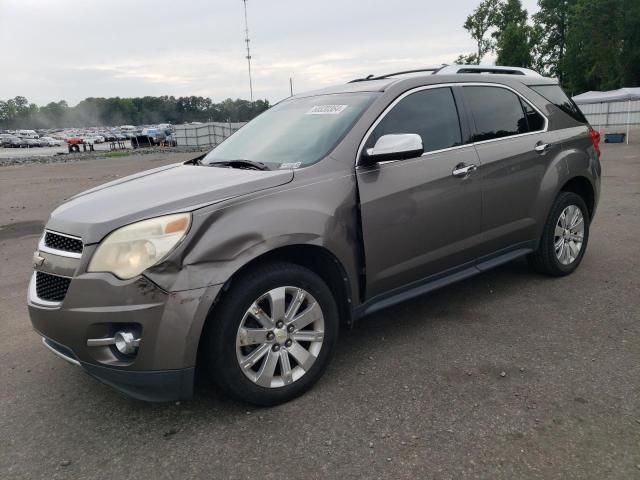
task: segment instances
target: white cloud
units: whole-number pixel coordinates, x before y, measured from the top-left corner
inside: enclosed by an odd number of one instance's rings
[[[11,47],[3,49],[3,66],[0,78],[0,99],[21,95],[40,104],[65,98],[72,104],[89,96],[202,95],[218,100],[228,97],[248,97],[247,67],[244,48],[244,27],[241,0],[226,1],[196,0],[180,3],[170,0],[110,0],[108,7],[98,0],[0,0],[0,45]],[[255,97],[277,101],[289,94],[289,77],[293,77],[295,91],[301,91],[343,82],[372,73],[382,73],[453,61],[459,54],[474,51],[474,43],[460,26],[479,0],[449,0],[445,6],[438,0],[396,0],[391,8],[387,0],[371,0],[367,2],[271,0],[267,2],[250,1],[249,8]],[[77,10],[88,17],[87,22],[78,17],[70,21],[68,12]],[[531,8],[536,0],[525,0],[525,6]]]

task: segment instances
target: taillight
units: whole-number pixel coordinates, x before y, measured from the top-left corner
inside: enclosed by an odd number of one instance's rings
[[[590,137],[593,145],[599,158],[601,154],[600,147],[599,145],[601,137],[600,133],[596,130],[592,128],[590,130]]]

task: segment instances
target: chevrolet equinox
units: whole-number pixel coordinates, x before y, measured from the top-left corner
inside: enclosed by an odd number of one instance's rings
[[[169,401],[191,397],[196,365],[207,370],[217,387],[235,398],[258,405],[272,405],[288,401],[310,388],[324,372],[334,351],[339,329],[370,313],[524,256],[535,270],[555,277],[572,273],[584,256],[600,191],[599,135],[556,82],[527,69],[454,65],[359,79],[343,85],[288,98],[259,116],[207,154],[186,162],[165,166],[117,180],[76,195],[52,211],[34,256],[27,302],[32,323],[47,348],[103,382],[131,396],[148,401]]]

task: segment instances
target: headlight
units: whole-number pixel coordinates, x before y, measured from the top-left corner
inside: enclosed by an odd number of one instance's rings
[[[143,221],[126,226],[114,231],[103,240],[94,254],[88,268],[88,272],[110,272],[122,279],[130,279],[140,274],[147,269],[161,261],[185,236],[191,224],[191,213],[164,216]]]

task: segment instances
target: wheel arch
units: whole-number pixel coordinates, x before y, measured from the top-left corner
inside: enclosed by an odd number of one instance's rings
[[[585,202],[587,206],[590,220],[591,218],[592,220],[595,207],[595,190],[589,179],[583,176],[574,176],[565,182],[558,192],[571,192],[580,196]]]
[[[235,280],[245,272],[255,267],[273,262],[289,262],[307,268],[316,274],[326,283],[337,303],[341,325],[351,326],[353,322],[353,316],[351,283],[345,268],[336,256],[325,247],[308,244],[294,244],[273,249],[250,260],[235,271],[224,284],[210,307],[200,334],[201,340],[208,324],[212,321],[217,306],[224,297],[225,293],[231,289]]]
[[[590,220],[592,219],[597,205],[597,191],[590,178],[581,172],[570,175],[565,167],[560,168],[560,164],[556,164],[555,168],[548,169],[547,173],[540,186],[540,190],[538,194],[537,200],[532,207],[535,211],[534,216],[537,224],[533,236],[536,242],[536,249],[543,230],[545,222],[554,203],[560,193],[565,192],[570,192],[575,193],[585,200],[587,206]]]

